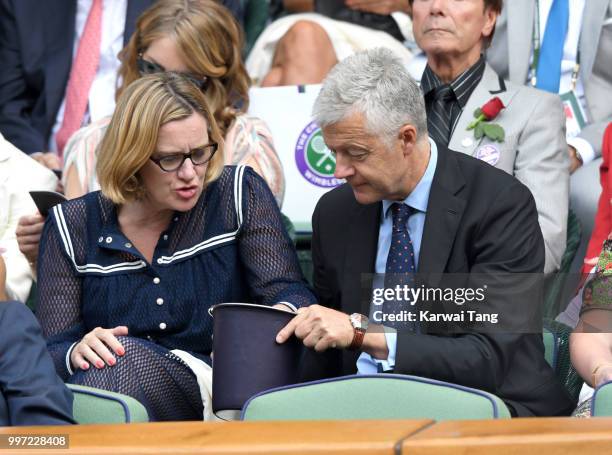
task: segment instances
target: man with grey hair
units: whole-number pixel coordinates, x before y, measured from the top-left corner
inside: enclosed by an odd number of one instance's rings
[[[388,331],[376,316],[369,326],[370,300],[361,298],[363,274],[384,273],[386,277],[444,273],[496,275],[504,272],[541,273],[544,265],[544,247],[535,204],[529,190],[515,178],[469,156],[452,152],[428,138],[423,95],[402,64],[387,50],[378,48],[353,55],[335,66],[326,79],[314,106],[314,118],[321,127],[325,142],[336,158],[335,176],[348,182],[321,197],[313,216],[313,240],[314,286],[321,304],[299,309],[298,315],[276,335],[280,344],[294,334],[309,348],[304,365],[305,379],[346,374],[388,371],[437,379],[490,391],[503,399],[514,416],[570,414],[574,404],[545,361],[541,333],[447,333],[434,323],[420,320]],[[517,302],[503,297],[488,303],[490,311],[512,317],[517,325],[534,326],[524,308],[532,302]]]

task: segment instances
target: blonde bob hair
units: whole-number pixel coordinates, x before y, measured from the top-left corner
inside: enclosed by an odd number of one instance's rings
[[[191,74],[197,77],[206,77],[205,96],[210,107],[224,136],[238,114],[246,112],[249,104],[248,91],[251,82],[242,60],[243,34],[241,28],[229,10],[215,0],[159,0],[142,13],[137,22],[135,31],[128,43],[118,56],[121,62],[119,73],[122,84],[117,90],[116,95],[118,99],[123,90],[135,80],[141,77],[137,63],[138,56],[146,51],[153,42],[161,38],[170,37],[175,42],[181,57]]]
[[[208,126],[208,142],[218,142],[219,148],[207,165],[204,182],[205,186],[216,179],[221,173],[224,165],[223,148],[223,139],[217,124],[208,107],[204,96],[195,84],[179,74],[167,72],[146,76],[131,83],[118,99],[115,110],[100,146],[96,170],[102,193],[116,204],[120,204],[143,198],[146,193],[138,172],[147,162],[156,148],[160,127],[169,122],[185,119],[195,113],[202,115]]]

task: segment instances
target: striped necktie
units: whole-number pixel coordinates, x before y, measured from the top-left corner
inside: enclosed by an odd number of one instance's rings
[[[82,126],[88,103],[89,93],[99,65],[102,24],[102,0],[93,0],[92,5],[85,24],[76,55],[72,65],[66,91],[65,108],[61,126],[56,135],[58,155],[62,157],[64,148],[70,136]]]
[[[433,101],[428,117],[428,129],[431,137],[440,145],[447,146],[450,140],[452,111],[452,106],[455,101],[454,93],[450,85],[444,84],[435,88],[432,95]]]

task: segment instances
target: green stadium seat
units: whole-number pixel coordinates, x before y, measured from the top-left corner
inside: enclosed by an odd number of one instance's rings
[[[260,393],[249,399],[243,408],[242,419],[251,421],[262,420],[326,420],[431,418],[437,420],[453,420],[510,418],[510,412],[501,399],[487,392],[440,381],[413,376],[390,374],[378,374],[376,375],[355,375],[300,384],[273,389]]]
[[[133,398],[125,395],[108,391],[79,385],[67,384],[67,386],[74,394],[73,411],[75,421],[80,424],[124,423],[143,422],[149,422],[148,414],[143,405]]]

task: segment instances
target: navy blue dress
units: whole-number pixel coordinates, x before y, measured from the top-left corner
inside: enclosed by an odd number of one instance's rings
[[[196,380],[190,369],[169,350],[182,349],[210,364],[213,322],[208,310],[212,305],[223,302],[251,302],[268,305],[286,301],[298,307],[314,303],[315,299],[302,275],[293,246],[284,228],[276,202],[266,183],[250,168],[227,166],[217,180],[209,184],[192,210],[175,214],[167,230],[160,235],[150,265],[121,231],[118,224],[116,206],[98,191],[55,207],[46,222],[40,245],[38,278],[39,298],[37,313],[58,373],[67,382],[97,387],[133,396],[146,406],[152,420],[202,419],[202,404]],[[71,347],[95,327],[110,328],[126,324],[130,335],[119,338],[127,352],[115,366],[72,372],[68,358]]]

